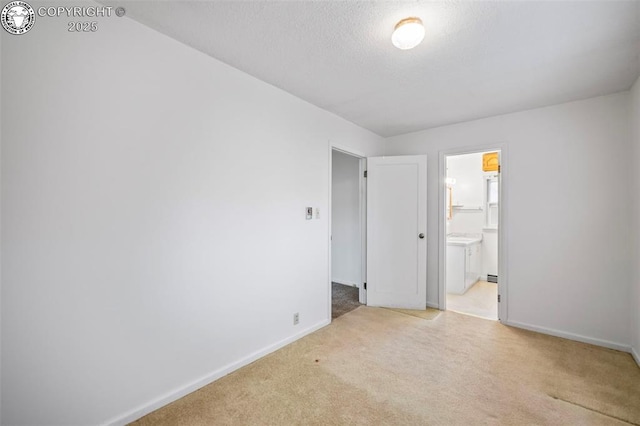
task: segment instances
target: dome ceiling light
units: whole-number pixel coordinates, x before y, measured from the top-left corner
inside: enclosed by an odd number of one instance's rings
[[[416,17],[411,17],[400,20],[396,25],[393,33],[391,39],[394,46],[402,50],[412,49],[422,42],[426,33],[421,19]]]

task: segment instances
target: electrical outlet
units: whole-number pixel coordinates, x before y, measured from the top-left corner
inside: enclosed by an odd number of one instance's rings
[[[293,314],[293,324],[296,325],[299,323],[299,312],[298,314],[297,312]]]

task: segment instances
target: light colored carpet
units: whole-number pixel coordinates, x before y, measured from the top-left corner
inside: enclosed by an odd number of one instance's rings
[[[446,306],[447,310],[451,310],[456,312],[463,313],[489,319],[498,320],[497,308],[497,284],[484,281],[479,281],[463,295],[447,294]]]
[[[498,323],[447,311],[430,321],[384,309],[363,306],[340,317],[330,325],[139,420],[140,425],[452,425],[482,424],[529,425],[607,425],[640,424],[640,370],[629,354],[504,326]]]
[[[396,312],[420,318],[427,320],[432,320],[438,317],[438,316],[442,311],[435,309],[428,308],[425,310],[414,310],[394,308],[385,308]]]

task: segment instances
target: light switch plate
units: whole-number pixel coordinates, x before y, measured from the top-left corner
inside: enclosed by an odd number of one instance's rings
[[[306,220],[311,220],[313,217],[313,207],[306,207]]]

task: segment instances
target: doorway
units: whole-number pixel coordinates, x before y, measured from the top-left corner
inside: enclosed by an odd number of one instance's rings
[[[364,288],[366,280],[366,189],[364,181],[364,171],[366,167],[366,158],[353,152],[332,146],[330,154],[331,175],[330,208],[330,305],[332,320],[366,303],[366,289]]]
[[[503,220],[503,153],[501,148],[469,152],[450,153],[444,154],[441,166],[444,170],[443,177],[443,219],[441,223],[440,251],[442,255],[441,270],[441,305],[443,309],[492,320],[505,319],[506,303],[502,300],[504,284],[504,267],[501,254]]]
[[[329,231],[328,318],[332,318],[333,284],[358,287],[358,302],[369,306],[418,310],[425,310],[427,289],[427,156],[423,155],[369,157],[329,144]],[[354,157],[358,160],[359,222],[354,226],[355,220],[350,220],[349,231],[359,230],[360,249],[355,256],[344,256],[345,251],[339,248],[338,213],[339,194],[341,183],[337,170],[346,153],[347,157]],[[351,259],[350,266],[359,263],[359,278],[351,279],[342,277],[334,271],[334,266],[347,258]],[[351,177],[349,203],[353,202],[356,177],[352,174],[356,167],[353,163],[348,169]],[[351,250],[357,250],[357,244],[351,243]],[[356,210],[353,203],[351,209]]]

